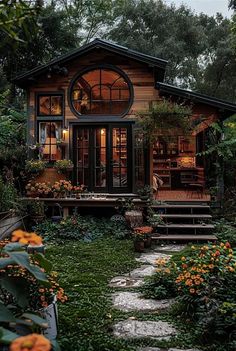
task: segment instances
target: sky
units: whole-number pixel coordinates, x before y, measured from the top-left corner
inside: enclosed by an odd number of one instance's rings
[[[203,12],[209,15],[214,15],[218,12],[222,13],[224,17],[231,17],[232,13],[233,12],[228,10],[228,0],[166,0],[164,1],[168,4],[174,3],[177,7],[181,5],[182,3],[186,5],[196,12],[197,13]]]

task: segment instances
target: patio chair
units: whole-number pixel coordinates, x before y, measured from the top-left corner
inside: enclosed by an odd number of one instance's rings
[[[188,197],[194,197],[195,193],[198,197],[199,198],[203,198],[204,193],[205,189],[205,179],[204,177],[197,174],[195,175],[194,176],[195,180],[192,182],[188,184]]]

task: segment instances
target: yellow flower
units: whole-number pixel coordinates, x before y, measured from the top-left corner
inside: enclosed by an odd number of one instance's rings
[[[183,256],[182,258],[181,256],[181,260],[184,261],[187,259]]]

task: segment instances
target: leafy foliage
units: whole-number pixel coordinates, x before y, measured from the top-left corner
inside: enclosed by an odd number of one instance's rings
[[[59,223],[53,223],[50,221],[46,221],[36,227],[35,230],[37,233],[48,239],[75,240],[75,239],[80,240],[86,242],[90,242],[96,239],[102,238],[104,236],[112,236],[119,239],[122,239],[129,236],[130,232],[127,228],[125,224],[121,223],[116,223],[115,227],[114,224],[110,219],[104,218],[100,218],[89,216],[85,216],[76,215],[64,219]]]
[[[151,141],[155,140],[156,136],[162,134],[167,135],[167,137],[173,133],[176,133],[176,129],[180,129],[184,133],[189,132],[191,125],[190,121],[191,111],[190,107],[166,100],[164,100],[161,102],[154,103],[148,112],[140,112],[138,116],[139,116],[139,122],[148,140]]]

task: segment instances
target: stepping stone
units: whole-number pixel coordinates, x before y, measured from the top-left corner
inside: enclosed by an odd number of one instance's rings
[[[200,351],[202,350],[196,349],[184,349],[174,348],[170,348],[172,349],[168,349],[168,351]]]
[[[169,308],[171,304],[173,304],[174,300],[172,299],[159,300],[149,299],[142,298],[142,295],[140,293],[128,292],[120,292],[112,295],[113,303],[114,307],[120,310],[125,312],[132,311],[140,311],[144,312],[162,310]]]
[[[140,262],[147,263],[154,265],[156,264],[156,260],[161,259],[165,259],[167,262],[171,257],[171,255],[169,255],[162,253],[154,252],[150,252],[152,253],[147,253],[141,254],[139,258],[136,258],[136,261]]]
[[[153,275],[156,271],[156,268],[150,265],[142,265],[142,266],[136,269],[135,269],[125,276],[128,276],[133,279],[134,278],[144,278],[144,277]]]
[[[123,338],[139,338],[165,340],[169,340],[171,337],[176,335],[177,333],[176,329],[172,325],[167,322],[159,321],[156,322],[152,321],[143,321],[131,320],[122,321],[115,324],[113,328],[113,332],[116,337]]]
[[[161,251],[174,252],[178,252],[183,250],[186,246],[187,245],[179,245],[175,244],[177,245],[172,244],[172,245],[156,246],[154,250],[156,251],[160,251],[163,252]]]
[[[135,278],[124,276],[117,276],[119,277],[114,277],[109,283],[109,287],[116,288],[132,288],[139,287],[144,284],[144,280],[140,278]]]

